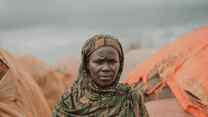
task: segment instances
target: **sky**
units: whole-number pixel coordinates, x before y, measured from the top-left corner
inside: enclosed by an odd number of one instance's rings
[[[38,57],[50,63],[55,63],[60,58],[64,56],[80,56],[80,49],[85,40],[96,33],[110,34],[118,38],[126,48],[131,43],[138,43],[144,48],[158,48],[174,40],[179,36],[183,34],[201,26],[208,25],[208,0],[17,0],[0,0],[0,46],[16,54],[28,53]]]

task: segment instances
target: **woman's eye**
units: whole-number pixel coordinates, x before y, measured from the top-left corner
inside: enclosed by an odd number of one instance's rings
[[[103,62],[103,60],[98,60],[94,61],[96,64],[102,64]]]
[[[115,60],[109,60],[109,63],[113,64],[118,62]]]
[[[94,63],[98,64],[102,64],[106,62],[106,63],[113,64],[117,63],[119,61],[113,60],[95,60]]]

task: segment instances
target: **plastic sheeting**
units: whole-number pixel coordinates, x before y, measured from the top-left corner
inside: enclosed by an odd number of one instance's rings
[[[125,82],[138,87],[143,90],[145,95],[151,97],[160,93],[164,91],[165,88],[172,91],[166,92],[166,97],[170,96],[169,93],[173,93],[176,98],[185,111],[190,113],[196,117],[208,117],[208,79],[207,81],[208,75],[208,71],[207,73],[208,65],[208,27],[203,27],[186,34],[179,38],[174,42],[170,44],[163,48],[142,64],[137,66],[129,75],[127,80]]]

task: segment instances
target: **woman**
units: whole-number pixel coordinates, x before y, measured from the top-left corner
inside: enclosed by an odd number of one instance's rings
[[[143,101],[142,96],[128,86],[123,84],[119,83],[120,76],[123,70],[124,58],[123,51],[121,45],[119,41],[113,37],[108,35],[95,35],[87,41],[84,45],[82,49],[82,62],[80,66],[79,75],[77,81],[73,85],[71,89],[67,89],[64,94],[60,99],[53,112],[53,117],[148,117],[148,114],[145,108]]]

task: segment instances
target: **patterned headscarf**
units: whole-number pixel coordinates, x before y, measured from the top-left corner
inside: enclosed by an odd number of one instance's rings
[[[59,101],[54,110],[53,115],[55,117],[75,117],[79,116],[84,117],[121,117],[147,117],[148,115],[144,106],[142,96],[135,91],[131,90],[129,86],[119,83],[120,76],[123,70],[124,56],[121,44],[117,39],[109,35],[98,34],[100,35],[95,35],[88,40],[87,40],[82,49],[82,62],[80,66],[78,78],[73,85],[71,89],[67,89],[64,94]],[[119,71],[113,84],[113,85],[106,89],[103,89],[96,85],[89,77],[87,70],[87,63],[90,55],[99,48],[109,46],[116,49],[119,55],[120,65]]]

